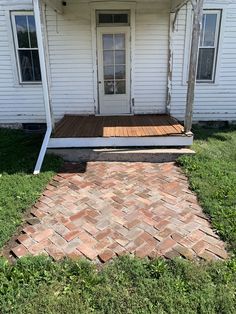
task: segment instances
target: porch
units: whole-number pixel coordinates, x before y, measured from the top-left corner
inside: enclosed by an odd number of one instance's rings
[[[193,135],[191,134],[186,135],[184,131],[184,127],[174,118],[168,115],[147,115],[125,116],[88,116],[66,115],[56,124],[54,132],[49,142],[49,148],[82,147],[119,147],[150,146],[187,146],[192,145],[193,139]]]

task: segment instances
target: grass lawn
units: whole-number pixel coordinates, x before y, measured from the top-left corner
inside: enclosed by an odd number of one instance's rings
[[[214,128],[195,128],[194,132],[197,140],[195,141],[194,148],[197,154],[193,157],[183,157],[180,162],[185,172],[189,178],[192,190],[196,192],[199,200],[206,213],[211,217],[213,227],[217,230],[222,239],[228,242],[230,249],[236,253],[236,127],[231,127],[216,131]]]
[[[0,259],[0,313],[45,314],[78,313],[105,313],[109,314],[114,313],[169,313],[236,314],[236,262],[234,258],[226,262],[198,264],[180,259],[173,261],[166,261],[159,259],[151,261],[125,257],[118,259],[99,270],[89,262],[81,261],[64,261],[56,263],[45,257],[21,259],[15,264],[11,266],[4,258]],[[236,228],[236,128],[220,130],[197,128],[195,132],[198,139],[195,143],[196,157],[183,157],[180,162],[190,179],[192,188],[197,192],[201,203],[212,219],[213,226],[217,229],[222,238],[228,242],[232,250],[235,250]],[[4,244],[14,232],[22,220],[23,212],[33,204],[40,194],[44,187],[61,164],[60,160],[54,157],[47,157],[42,173],[38,176],[31,175],[34,166],[42,137],[26,135],[20,131],[12,131],[0,130],[0,231],[0,246]]]
[[[60,166],[61,162],[58,158],[52,157],[47,157],[43,171],[39,176],[32,175],[42,140],[42,136],[36,135],[37,136],[27,135],[21,131],[7,130],[0,129],[0,231],[0,247],[2,247],[15,231],[22,221],[23,212],[35,203],[46,185]]]

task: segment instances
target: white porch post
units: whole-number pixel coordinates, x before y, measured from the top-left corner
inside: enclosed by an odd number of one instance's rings
[[[36,29],[38,45],[40,63],[42,80],[42,84],[44,101],[46,118],[47,129],[43,142],[38,158],[34,171],[34,174],[39,174],[41,169],[42,164],[45,156],[48,144],[51,134],[53,126],[52,123],[52,117],[50,105],[49,88],[48,84],[48,80],[45,56],[44,45],[42,30],[41,14],[40,5],[40,0],[33,0]]]
[[[194,15],[193,22],[192,41],[191,48],[191,52],[189,64],[189,69],[188,86],[187,97],[185,117],[185,133],[187,133],[191,132],[192,124],[193,109],[195,92],[196,77],[197,71],[198,57],[199,43],[203,13],[203,6],[204,0],[193,0],[191,1],[193,8]]]

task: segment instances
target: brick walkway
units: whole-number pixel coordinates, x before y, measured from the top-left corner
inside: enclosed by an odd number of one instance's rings
[[[132,253],[140,257],[150,257],[163,256],[170,258],[181,256],[191,259],[198,257],[208,260],[223,258],[227,258],[227,254],[224,248],[224,244],[212,230],[210,224],[201,209],[194,194],[189,190],[187,180],[179,168],[172,163],[159,164],[143,163],[121,163],[91,162],[87,164],[67,164],[64,173],[58,174],[48,186],[43,195],[32,210],[28,223],[17,240],[17,244],[12,250],[15,256],[20,257],[29,254],[48,254],[57,260],[65,256],[74,257],[84,256],[91,260],[105,262],[118,255]]]

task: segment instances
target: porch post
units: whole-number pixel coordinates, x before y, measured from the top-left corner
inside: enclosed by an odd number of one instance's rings
[[[185,133],[187,133],[191,132],[192,124],[193,107],[194,103],[195,89],[196,78],[197,70],[198,58],[199,42],[201,30],[201,26],[203,14],[203,6],[204,0],[192,0],[191,3],[192,3],[194,15],[193,20],[192,40],[191,47],[191,52],[189,64],[189,73],[188,82],[187,99],[186,103],[185,122]]]
[[[47,148],[48,144],[51,134],[53,126],[52,120],[52,116],[50,104],[49,90],[47,73],[46,62],[44,47],[44,43],[42,31],[41,13],[40,6],[40,0],[33,0],[34,12],[36,28],[36,32],[37,36],[38,46],[40,65],[41,69],[42,83],[43,94],[45,110],[46,118],[47,129],[43,142],[38,158],[37,162],[35,167],[34,174],[38,174],[40,172],[41,168]]]

